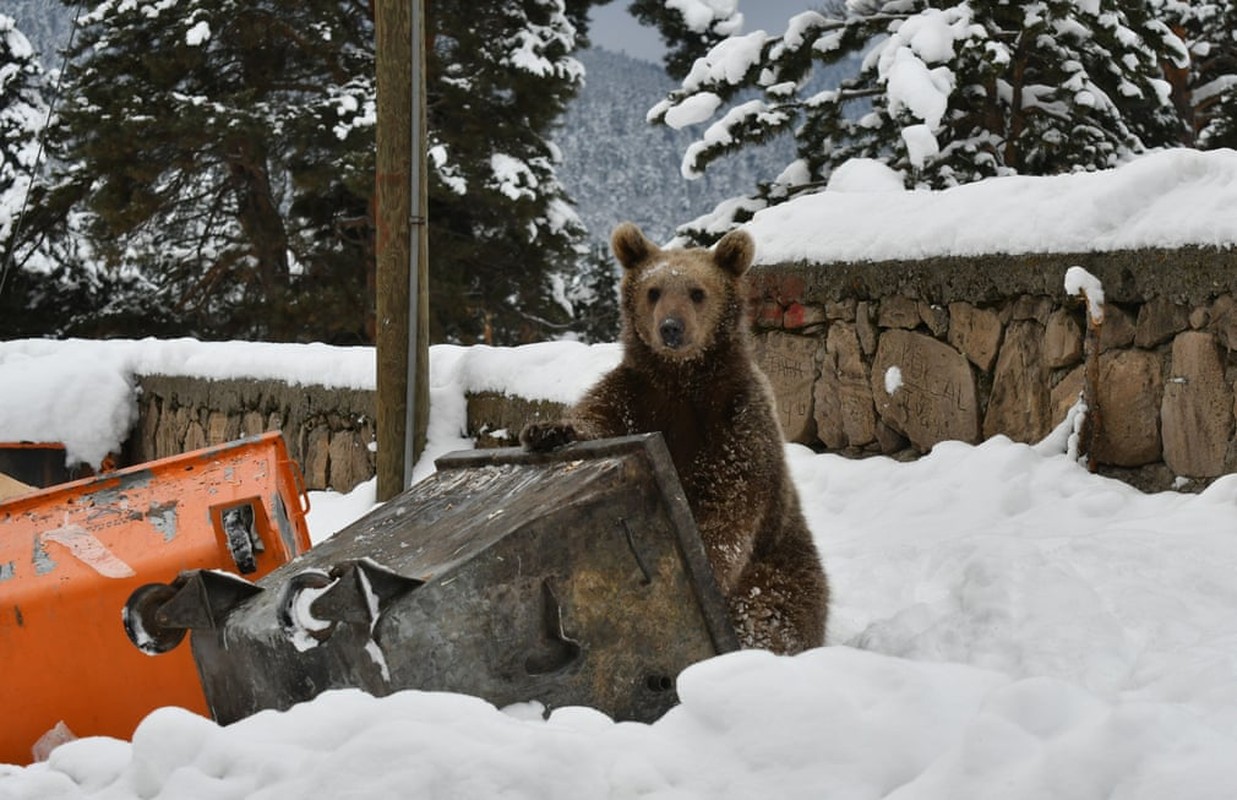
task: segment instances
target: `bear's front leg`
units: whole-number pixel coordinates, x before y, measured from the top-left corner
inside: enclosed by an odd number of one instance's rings
[[[556,449],[578,440],[580,438],[575,427],[570,422],[560,421],[549,423],[528,423],[520,433],[520,442],[526,450],[537,452],[544,452]]]

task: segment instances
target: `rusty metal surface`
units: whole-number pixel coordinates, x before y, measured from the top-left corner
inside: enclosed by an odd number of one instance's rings
[[[405,688],[456,691],[480,696],[499,706],[534,699],[550,707],[587,704],[620,719],[654,720],[675,703],[674,678],[689,664],[738,647],[664,443],[657,434],[577,444],[555,453],[533,454],[516,449],[469,452],[439,459],[437,473],[257,583],[264,591],[240,603],[218,624],[192,630],[192,647],[212,714],[225,723],[266,708],[285,708],[330,688],[359,687],[379,696]]]

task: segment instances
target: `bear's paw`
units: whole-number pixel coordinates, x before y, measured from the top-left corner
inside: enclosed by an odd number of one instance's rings
[[[554,422],[552,423],[529,423],[522,430],[520,436],[520,442],[527,451],[544,452],[559,448],[577,440],[578,436],[574,426],[567,422]]]

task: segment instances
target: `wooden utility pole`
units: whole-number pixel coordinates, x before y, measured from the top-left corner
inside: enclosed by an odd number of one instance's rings
[[[376,132],[377,278],[377,499],[384,502],[410,486],[413,467],[425,444],[429,408],[428,391],[427,196],[425,174],[425,132],[427,125],[425,95],[425,0],[375,0],[377,108]]]

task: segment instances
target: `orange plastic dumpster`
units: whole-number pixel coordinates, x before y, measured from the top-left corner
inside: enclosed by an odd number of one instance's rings
[[[278,433],[269,433],[29,493],[0,503],[0,762],[29,764],[35,741],[62,722],[76,736],[103,735],[130,738],[139,720],[158,706],[175,705],[206,713],[203,692],[188,647],[155,659],[133,647],[122,620],[122,610],[131,594],[146,583],[171,581],[184,569],[218,569],[257,579],[311,546],[305,519],[308,503],[299,471]]]

